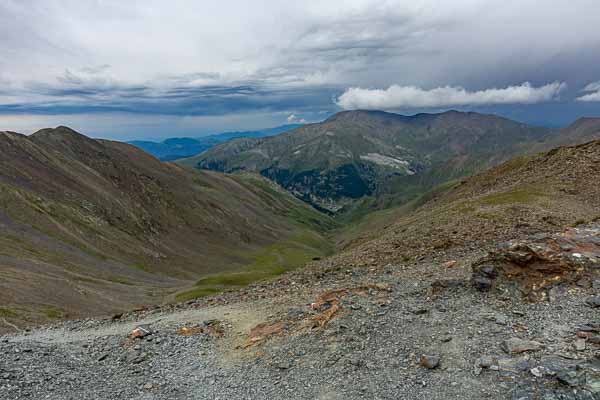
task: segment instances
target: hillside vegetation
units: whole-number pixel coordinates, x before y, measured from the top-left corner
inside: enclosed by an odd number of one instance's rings
[[[330,252],[330,246],[323,234],[335,226],[336,222],[314,210],[264,178],[241,174],[232,176],[209,172],[187,170],[176,165],[163,163],[130,145],[102,140],[92,140],[66,127],[41,130],[30,136],[7,132],[0,133],[0,299],[3,317],[12,322],[33,322],[56,318],[97,315],[175,299],[181,291],[188,290],[201,277],[238,271],[246,266],[256,272],[244,277],[244,283],[299,266],[305,260],[323,256]],[[287,261],[275,268],[269,257],[281,257]],[[226,286],[215,284],[209,291],[217,292]]]

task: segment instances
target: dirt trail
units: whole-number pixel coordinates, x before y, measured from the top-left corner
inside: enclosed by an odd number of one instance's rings
[[[140,325],[148,325],[156,330],[172,328],[187,324],[199,324],[208,320],[217,319],[229,324],[233,332],[239,335],[246,333],[254,326],[263,321],[274,311],[273,304],[263,301],[255,301],[251,303],[239,303],[223,306],[217,306],[194,309],[187,309],[167,314],[159,313],[128,321],[118,322],[108,322],[100,326],[85,327],[77,330],[71,330],[66,326],[44,330],[36,330],[30,333],[11,336],[11,342],[34,342],[46,344],[63,344],[86,341],[105,336],[120,336],[125,337],[136,327]]]

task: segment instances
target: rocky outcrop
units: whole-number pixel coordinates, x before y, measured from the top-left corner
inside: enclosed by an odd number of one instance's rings
[[[519,292],[531,301],[537,301],[549,299],[556,294],[572,285],[587,287],[600,284],[600,224],[594,224],[585,227],[571,228],[559,234],[538,235],[525,240],[513,241],[501,246],[496,250],[473,265],[472,284],[479,290],[486,291],[496,288],[504,291]]]

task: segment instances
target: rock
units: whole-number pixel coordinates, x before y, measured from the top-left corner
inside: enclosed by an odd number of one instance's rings
[[[584,351],[586,348],[586,340],[582,338],[577,338],[574,343],[574,348],[578,351]]]
[[[492,356],[483,356],[476,360],[474,368],[474,374],[476,375],[480,375],[483,369],[490,369],[497,364],[497,358]]]
[[[576,371],[570,370],[565,370],[557,372],[556,377],[559,382],[565,385],[570,386],[576,386],[580,383]]]
[[[594,296],[587,299],[586,302],[589,306],[593,308],[596,308],[600,307],[600,296]]]
[[[482,291],[488,291],[491,289],[492,285],[492,281],[490,278],[478,276],[477,277],[473,277],[472,282],[472,284],[477,290]]]
[[[442,341],[440,342],[446,343],[452,341],[453,337],[450,335],[444,335],[446,336],[442,336],[440,340]]]
[[[529,301],[542,301],[548,299],[548,292],[552,294],[552,300],[558,301],[562,290],[566,290],[571,286],[575,285],[587,288],[591,286],[591,276],[596,274],[595,263],[594,259],[600,257],[600,243],[597,239],[599,230],[595,227],[576,229],[568,229],[564,232],[533,237],[524,240],[512,241],[502,245],[481,259],[472,264],[473,273],[471,279],[473,286],[480,290],[489,290],[492,286],[497,287],[514,295],[524,295]],[[586,256],[566,250],[565,245],[573,249],[579,248],[586,249]],[[591,298],[588,303],[593,307],[600,307],[600,299]],[[579,258],[572,254],[579,254]]]
[[[600,335],[594,335],[590,337],[589,337],[588,341],[591,343],[596,345],[600,345]]]
[[[140,339],[152,334],[153,333],[149,327],[144,325],[141,325],[132,330],[129,336],[132,339]]]
[[[530,370],[530,371],[534,376],[539,378],[543,376],[544,374],[542,368],[543,367],[535,367]]]
[[[447,268],[451,268],[457,265],[457,261],[455,260],[451,260],[446,262],[443,264],[443,267]]]
[[[286,370],[291,368],[292,366],[292,364],[288,361],[284,361],[277,364],[276,367],[281,370]]]
[[[440,363],[440,357],[437,355],[422,355],[420,361],[420,365],[426,368],[430,369],[434,369],[438,367]]]
[[[535,341],[524,340],[519,338],[512,338],[502,342],[501,347],[506,353],[511,354],[517,354],[529,351],[537,351],[544,347],[542,343]]]
[[[497,363],[497,361],[496,357],[490,356],[483,356],[477,360],[476,365],[482,368],[489,368]]]

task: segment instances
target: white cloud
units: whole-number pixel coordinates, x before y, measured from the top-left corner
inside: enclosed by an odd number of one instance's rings
[[[539,103],[556,99],[560,92],[566,88],[566,84],[562,82],[554,82],[539,87],[535,87],[526,82],[517,86],[509,86],[505,88],[493,88],[476,91],[469,91],[461,87],[445,86],[427,90],[414,86],[405,86],[393,85],[384,90],[378,89],[348,88],[336,101],[337,105],[344,109],[381,109],[396,110],[418,108],[428,108],[475,105],[524,104]]]
[[[577,99],[578,101],[587,102],[600,102],[600,89],[599,91],[587,94],[583,96],[578,97]]]
[[[600,81],[598,81],[590,83],[583,88],[585,89],[582,89],[582,92],[592,92],[599,91],[600,89]]]
[[[287,122],[291,124],[295,123],[299,123],[303,124],[307,122],[306,119],[297,117],[295,114],[290,114],[287,118]]]
[[[584,102],[600,102],[600,81],[596,81],[588,84],[582,90],[582,92],[586,92],[586,94],[577,98],[576,100]]]

